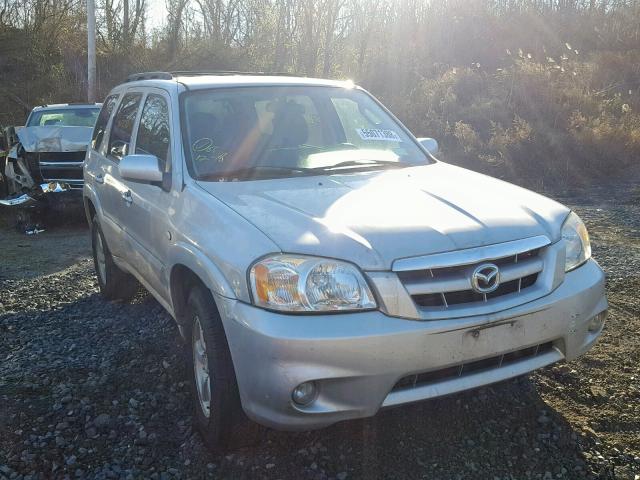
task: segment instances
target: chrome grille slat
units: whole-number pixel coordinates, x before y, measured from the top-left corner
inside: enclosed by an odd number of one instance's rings
[[[392,266],[393,272],[402,272],[442,268],[453,265],[469,265],[485,261],[512,256],[547,246],[552,242],[544,235],[540,235],[524,239],[461,250],[434,254],[421,257],[414,257],[395,260]]]
[[[469,278],[462,275],[449,278],[445,278],[441,280],[434,280],[426,278],[422,281],[414,281],[410,280],[404,282],[405,287],[410,295],[428,294],[433,293],[456,291],[463,290],[471,288],[471,284]]]
[[[83,161],[77,162],[71,161],[67,162],[55,161],[40,161],[39,164],[41,168],[77,168],[82,169],[84,163]]]
[[[520,292],[521,290],[522,280],[521,276],[519,279],[518,277],[518,287],[517,291]],[[515,257],[514,263],[518,264],[518,254],[516,254]]]
[[[444,292],[442,292],[440,293],[442,300],[443,304],[445,307],[446,309],[448,306],[448,302],[447,304],[446,296]]]

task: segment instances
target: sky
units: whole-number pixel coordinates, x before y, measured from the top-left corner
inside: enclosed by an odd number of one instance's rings
[[[166,20],[166,9],[165,0],[147,0],[147,28],[150,30],[163,25]]]

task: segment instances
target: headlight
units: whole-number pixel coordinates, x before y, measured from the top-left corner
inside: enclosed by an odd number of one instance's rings
[[[250,268],[250,281],[254,303],[258,306],[282,311],[299,312],[352,311],[376,308],[376,302],[361,272],[353,265],[342,261],[312,257],[283,254],[261,259]]]
[[[565,271],[567,272],[576,268],[588,260],[591,256],[591,249],[589,237],[586,227],[580,218],[575,213],[571,212],[565,221],[562,228],[562,237],[565,242],[566,250]]]

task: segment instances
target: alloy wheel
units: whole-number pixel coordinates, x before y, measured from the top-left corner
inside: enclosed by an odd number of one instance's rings
[[[204,335],[199,317],[196,315],[193,322],[192,343],[193,360],[194,374],[199,403],[201,410],[205,417],[209,418],[210,414],[211,394],[211,389],[207,351]]]

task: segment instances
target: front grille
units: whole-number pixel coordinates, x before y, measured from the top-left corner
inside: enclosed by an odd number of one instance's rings
[[[472,263],[398,272],[398,276],[417,306],[423,309],[442,310],[458,305],[488,302],[492,299],[512,294],[517,294],[533,286],[536,282],[540,273],[543,269],[543,261],[540,255],[541,247],[511,255],[495,258],[487,258]],[[478,293],[471,288],[471,278],[473,270],[484,263],[491,263],[499,267],[501,280],[498,288],[493,292],[484,294]]]
[[[43,152],[39,153],[38,158],[39,161],[50,162],[84,162],[86,151],[79,151],[77,152]]]
[[[545,343],[510,352],[484,359],[456,365],[442,369],[415,374],[403,377],[394,386],[392,391],[403,390],[449,380],[505,366],[546,353],[553,349],[553,342],[550,341]]]
[[[423,307],[447,307],[451,305],[488,301],[493,298],[512,293],[516,293],[531,286],[536,282],[538,274],[536,273],[514,280],[502,283],[494,292],[484,295],[477,293],[472,290],[465,290],[449,292],[445,292],[414,296],[414,301],[419,305]]]
[[[53,167],[47,168],[41,167],[41,174],[44,181],[48,181],[57,180],[64,182],[64,181],[77,180],[79,181],[83,179],[83,172],[82,168],[61,168]]]
[[[38,159],[42,180],[46,182],[51,181],[59,181],[63,183],[76,184],[82,184],[83,176],[83,163],[85,155],[84,151],[78,152],[43,152],[38,154]]]

